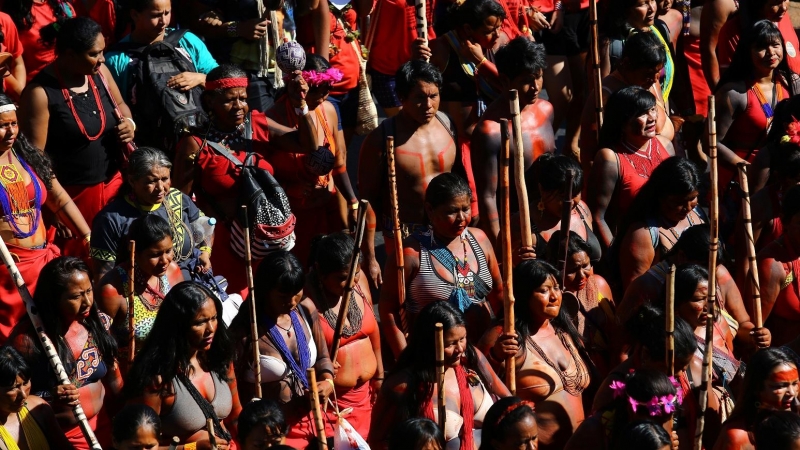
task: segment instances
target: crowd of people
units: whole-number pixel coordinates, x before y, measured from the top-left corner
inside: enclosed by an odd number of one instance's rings
[[[788,13],[790,0],[481,0],[226,1],[206,0],[1,0],[0,5],[0,239],[0,449],[318,449],[324,439],[333,450],[583,450],[788,450],[800,446],[800,41]],[[521,175],[506,184],[501,174],[508,165]]]

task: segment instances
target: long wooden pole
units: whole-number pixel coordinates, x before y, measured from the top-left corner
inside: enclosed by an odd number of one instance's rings
[[[128,361],[129,365],[128,370],[133,362],[135,357],[135,317],[134,317],[135,301],[135,240],[129,240],[128,247],[130,268],[128,272],[129,290],[127,298],[128,318],[129,348]]]
[[[428,28],[426,12],[426,0],[414,0],[415,12],[415,17],[416,25],[417,37],[424,40],[424,45],[428,46],[427,32]],[[428,60],[426,57],[425,59],[427,62]]]
[[[568,170],[566,184],[564,187],[564,197],[562,201],[562,212],[560,232],[559,263],[561,263],[561,288],[565,289],[567,266],[570,228],[572,212],[573,185],[574,175],[573,170]]]
[[[604,111],[602,91],[602,77],[599,52],[598,29],[597,0],[590,0],[590,18],[591,40],[591,54],[593,70],[593,75],[592,80],[594,85],[595,103],[595,112],[597,129],[596,134],[598,141],[600,130],[602,126],[604,117]]]
[[[315,368],[307,368],[307,372],[311,397],[313,418],[314,418],[315,429],[317,433],[318,446],[319,450],[327,450],[327,440],[325,432],[325,427],[321,411]]]
[[[436,362],[437,385],[438,403],[438,421],[440,429],[444,434],[446,420],[446,411],[445,392],[444,381],[445,377],[444,356],[443,325],[440,323],[435,323],[435,330]]]
[[[510,160],[510,139],[507,119],[500,119],[501,141],[501,147],[502,151],[500,165],[500,196],[502,205],[501,209],[500,224],[502,248],[502,256],[504,307],[504,334],[515,334],[515,322],[514,309],[515,299],[513,293],[513,255],[511,247],[511,239],[510,188],[509,170]],[[513,395],[516,391],[515,356],[505,359],[505,383]]]
[[[520,221],[521,245],[524,247],[533,247],[532,238],[528,197],[525,179],[525,159],[521,125],[519,98],[518,91],[514,89],[509,91],[510,97],[509,104],[510,110],[514,144],[514,176],[519,207]]]
[[[706,328],[705,341],[705,350],[702,368],[702,382],[699,392],[699,414],[697,420],[695,440],[695,450],[702,450],[702,442],[704,427],[705,414],[708,403],[708,396],[710,392],[713,346],[713,335],[716,299],[716,260],[718,248],[718,194],[717,153],[716,126],[715,121],[715,96],[709,96],[708,106],[709,148],[709,161],[711,184],[710,221],[709,267]]]
[[[207,418],[206,423],[206,427],[208,434],[210,447],[215,449],[217,448],[216,437],[214,429],[214,426],[213,419],[209,418]]]
[[[674,363],[674,353],[675,349],[674,332],[674,286],[676,266],[671,264],[668,274],[666,288],[666,322],[665,327],[667,335],[666,367],[670,376],[675,376]]]
[[[34,329],[46,354],[51,367],[55,373],[59,384],[63,385],[72,384],[56,351],[55,346],[45,332],[44,326],[26,284],[13,259],[4,241],[0,238],[0,255],[10,274],[26,307],[27,313]],[[86,440],[92,450],[103,450],[100,445],[90,425],[79,401],[76,401],[72,408],[73,413]]]
[[[360,249],[363,238],[365,226],[366,214],[369,203],[367,200],[361,200],[359,204],[357,224],[354,249],[350,259],[350,266],[346,283],[340,303],[337,320],[337,325],[334,334],[330,353],[331,361],[336,362],[346,319],[348,313],[350,300],[353,290],[356,275],[358,271],[360,258]]]
[[[746,239],[748,266],[748,274],[750,285],[750,293],[752,298],[755,323],[757,328],[763,327],[763,318],[761,309],[760,286],[759,274],[757,268],[754,235],[752,226],[751,205],[747,174],[747,164],[743,162],[738,165],[740,186],[743,192],[742,199],[742,208]]]
[[[262,399],[261,374],[258,327],[257,324],[257,318],[254,289],[254,279],[252,267],[252,259],[250,243],[249,218],[246,204],[241,206],[241,212],[244,225],[244,237],[245,257],[246,275],[248,284],[250,312],[250,329],[252,345],[252,352],[255,380],[255,396]]]
[[[394,136],[386,136],[386,146],[389,186],[390,191],[389,195],[393,228],[395,257],[397,269],[397,283],[400,327],[402,332],[405,333],[409,332],[404,304],[405,304],[405,278],[403,244],[403,237],[400,224],[395,162]]]

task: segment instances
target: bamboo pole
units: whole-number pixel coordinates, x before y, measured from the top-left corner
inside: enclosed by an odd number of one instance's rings
[[[562,212],[560,232],[561,245],[559,249],[559,262],[562,264],[561,269],[561,289],[565,289],[568,255],[570,229],[572,210],[573,186],[574,174],[572,170],[568,170],[566,184],[564,192],[564,197],[562,201]]]
[[[716,299],[716,260],[718,248],[718,184],[717,161],[717,148],[715,114],[715,97],[709,95],[708,99],[709,155],[708,153],[711,183],[710,222],[709,267],[706,327],[705,342],[705,350],[702,368],[702,376],[698,402],[699,406],[695,439],[695,450],[702,450],[702,441],[704,429],[705,414],[708,402],[708,396],[710,392],[713,346],[713,335]]]
[[[360,200],[359,206],[354,249],[350,259],[350,265],[347,279],[340,303],[337,320],[337,325],[334,334],[330,353],[331,361],[335,362],[337,358],[344,326],[345,319],[348,314],[350,299],[352,294],[356,275],[360,264],[360,250],[363,238],[365,226],[366,214],[369,204],[368,200]]]
[[[591,40],[591,54],[593,70],[593,79],[595,98],[595,110],[597,130],[596,135],[598,140],[604,117],[604,110],[602,92],[602,77],[599,52],[598,29],[597,0],[590,0],[590,18]]]
[[[763,327],[763,318],[761,309],[760,286],[759,274],[757,268],[755,245],[752,224],[751,205],[747,174],[747,163],[742,162],[738,164],[740,186],[743,192],[742,201],[742,208],[746,242],[747,246],[748,272],[748,276],[750,279],[750,293],[752,298],[755,323],[757,328]]]
[[[390,191],[389,195],[393,228],[395,256],[398,273],[397,274],[398,303],[399,307],[400,330],[404,333],[409,331],[406,317],[406,313],[404,305],[406,293],[403,245],[403,237],[400,225],[395,162],[394,136],[386,136],[386,146],[389,186]]]
[[[437,381],[438,407],[438,423],[442,433],[444,433],[446,421],[446,411],[445,390],[444,381],[445,377],[444,356],[443,325],[440,323],[436,323],[435,326],[436,363]]]
[[[674,286],[676,266],[671,264],[668,274],[666,288],[666,323],[667,343],[666,360],[665,362],[670,376],[675,376],[674,365],[674,353],[675,349],[674,332]]]
[[[511,246],[511,235],[510,224],[511,220],[510,207],[510,182],[509,178],[510,152],[510,144],[508,124],[508,119],[500,119],[501,141],[501,162],[499,166],[501,208],[500,224],[502,248],[502,256],[504,307],[504,334],[515,334],[515,324],[514,309],[515,299],[513,295],[513,256]],[[516,358],[513,356],[505,359],[505,382],[511,393],[515,395],[516,389]]]
[[[262,399],[261,373],[259,343],[259,336],[258,331],[254,289],[254,279],[252,267],[252,263],[251,246],[249,228],[249,218],[246,204],[241,206],[241,211],[243,220],[246,274],[247,278],[249,294],[250,314],[250,329],[252,345],[252,353],[255,381],[255,396]]]
[[[428,43],[427,32],[428,28],[426,12],[426,0],[415,0],[414,2],[417,37],[424,40],[424,45],[428,47]],[[427,62],[428,60],[426,57],[425,59]]]
[[[319,395],[315,370],[313,367],[307,369],[312,405],[312,409],[315,427],[317,433],[318,447],[319,450],[328,450],[327,441],[323,419],[320,406]]]
[[[135,303],[135,240],[129,240],[128,247],[130,265],[128,275],[130,289],[127,296],[128,318],[129,341],[128,368],[129,369],[135,358],[135,319],[134,315]]]
[[[0,238],[0,255],[26,306],[28,316],[46,354],[51,367],[55,373],[59,384],[63,385],[72,384],[56,351],[56,347],[44,331],[44,326],[26,284],[13,259],[4,241]],[[91,450],[103,450],[100,445],[87,419],[79,400],[71,408],[80,428]]]
[[[527,190],[525,179],[525,159],[521,125],[519,98],[517,90],[513,89],[509,91],[510,97],[509,104],[510,108],[514,145],[514,175],[519,208],[520,222],[521,243],[522,247],[532,247],[532,235],[530,221],[530,215]]]

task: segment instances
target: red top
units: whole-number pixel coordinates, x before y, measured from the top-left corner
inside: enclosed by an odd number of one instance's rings
[[[394,76],[400,66],[411,59],[411,44],[417,37],[413,1],[409,3],[405,0],[378,0],[373,17],[374,38],[368,63],[369,67],[382,74]],[[433,29],[433,16],[436,0],[426,1],[426,12],[428,27],[428,41],[435,39],[436,35]]]
[[[2,43],[0,43],[0,52],[6,52],[11,53],[14,59],[20,57],[23,53],[23,47],[21,43],[17,29],[10,16],[6,13],[0,12],[0,27],[4,35],[4,39]],[[4,82],[4,89],[8,94],[9,90],[8,85]]]
[[[708,102],[708,96],[712,94],[704,75],[701,62],[700,45],[700,41],[699,37],[690,35],[688,36],[681,36],[683,43],[683,49],[685,57],[692,88],[695,108],[695,114],[699,114],[705,117],[707,116]]]
[[[360,291],[360,288],[357,283],[354,287],[354,292],[356,296],[356,301],[361,303],[363,310],[361,328],[356,334],[348,337],[342,336],[340,343],[340,348],[345,346],[351,342],[369,338],[369,335],[375,331],[377,327],[377,322],[371,304],[367,303],[365,297]],[[324,317],[320,317],[319,323],[325,337],[326,343],[329,349],[332,347],[334,334],[334,330]]]
[[[56,59],[54,47],[46,47],[40,40],[40,29],[56,21],[56,18],[53,10],[48,2],[39,3],[33,2],[31,10],[31,15],[33,19],[33,23],[30,29],[24,30],[19,33],[19,39],[24,49],[23,58],[26,67],[28,83],[46,66]],[[65,3],[61,3],[66,7],[73,8]],[[7,28],[4,27],[2,32],[6,33]]]
[[[335,95],[344,94],[357,86],[360,68],[358,56],[352,43],[345,41],[346,30],[333,14],[329,12],[330,18],[330,44],[339,50],[330,52],[331,56],[329,61],[332,67],[342,71],[343,79],[334,84],[331,93]],[[307,53],[318,53],[315,48],[314,26],[310,14],[306,14],[297,18],[297,41],[303,46]]]
[[[83,17],[87,16],[96,22],[101,26],[103,35],[105,39],[107,49],[114,43],[114,32],[116,24],[116,11],[112,0],[95,0],[89,10],[84,0],[78,0],[73,2],[77,15]]]
[[[726,69],[730,64],[740,39],[741,25],[737,15],[734,18],[727,21],[720,30],[717,47],[717,53],[720,69]],[[791,21],[789,14],[785,14],[777,24],[785,43],[785,52],[784,56],[792,72],[800,73],[800,42]]]
[[[617,198],[617,211],[624,212],[628,210],[636,195],[649,178],[655,168],[662,162],[671,156],[656,137],[650,139],[651,145],[648,159],[643,152],[631,153],[620,144],[615,151],[617,157],[619,172],[619,181],[620,185],[619,194]]]
[[[791,282],[787,284],[785,282],[776,299],[771,314],[783,319],[793,321],[800,321],[800,270],[795,270],[800,268],[800,262],[796,253],[790,247],[784,239],[778,241],[774,241],[763,249],[759,254],[759,259],[768,258],[772,258],[781,263],[783,267],[788,281],[791,273]]]

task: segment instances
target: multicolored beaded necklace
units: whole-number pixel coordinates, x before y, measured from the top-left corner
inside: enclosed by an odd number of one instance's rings
[[[767,101],[765,96],[758,83],[754,84],[751,89],[761,105],[762,110],[767,120],[767,129],[769,128],[774,114],[773,106],[783,100],[783,89],[779,89],[777,81],[773,80],[772,97],[772,101],[771,103]]]
[[[33,171],[23,159],[17,157],[18,161],[29,175],[34,187],[34,206],[31,207],[23,175],[19,172],[10,155],[16,156],[12,148],[8,154],[8,163],[0,165],[0,183],[3,188],[0,197],[4,217],[11,224],[15,238],[22,239],[32,236],[37,230],[41,214],[42,198],[41,188]],[[20,229],[16,219],[27,217],[30,225],[29,231],[25,232]]]

